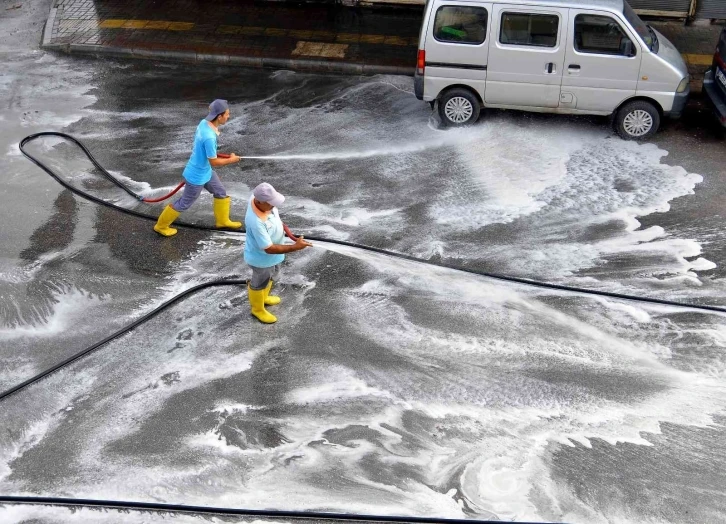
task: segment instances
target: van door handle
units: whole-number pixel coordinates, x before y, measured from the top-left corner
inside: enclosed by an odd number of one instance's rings
[[[570,64],[568,67],[568,69],[575,70],[580,70],[581,68],[581,66],[576,64]]]
[[[549,63],[547,63],[546,66],[545,72],[548,74],[552,74],[556,72],[556,67],[555,63],[551,62]]]

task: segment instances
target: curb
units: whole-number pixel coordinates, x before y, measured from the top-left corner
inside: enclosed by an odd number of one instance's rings
[[[270,69],[285,69],[306,72],[328,73],[352,75],[396,75],[413,76],[415,67],[408,67],[355,63],[349,62],[336,62],[320,60],[254,57],[238,55],[220,55],[191,51],[179,51],[159,49],[117,47],[83,44],[54,44],[46,43],[44,38],[43,47],[47,49],[55,49],[71,54],[78,54],[124,58],[134,58],[177,62]]]
[[[77,54],[123,58],[133,58],[174,62],[192,63],[262,69],[283,69],[306,72],[368,76],[377,75],[391,75],[414,76],[414,67],[391,66],[348,62],[335,62],[322,60],[242,56],[242,55],[220,55],[191,51],[181,51],[158,49],[118,47],[83,44],[51,44],[45,36],[51,32],[54,13],[52,12],[45,28],[42,47],[51,50],[58,50],[70,54]],[[696,93],[701,92],[701,82],[694,78],[691,84],[692,91]]]
[[[51,44],[52,32],[56,17],[57,13],[57,8],[52,5],[48,18],[45,24],[42,36],[42,40],[41,47],[45,48],[49,48],[53,47]]]

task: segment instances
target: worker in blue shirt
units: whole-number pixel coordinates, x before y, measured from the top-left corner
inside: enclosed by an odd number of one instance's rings
[[[246,238],[244,250],[244,260],[252,268],[252,276],[248,283],[248,293],[252,315],[265,324],[277,322],[277,318],[265,309],[266,305],[275,305],[280,303],[280,297],[270,295],[273,279],[279,271],[279,265],[284,261],[286,253],[302,250],[313,245],[299,236],[293,244],[283,244],[284,230],[277,208],[286,199],[268,183],[261,183],[253,190],[245,216],[246,230]]]
[[[227,122],[230,116],[228,101],[217,99],[212,102],[209,107],[209,114],[197,125],[192,153],[183,173],[186,182],[182,196],[172,204],[167,205],[159,217],[153,229],[158,233],[164,236],[174,236],[178,231],[174,228],[170,227],[174,220],[184,211],[190,208],[200,195],[203,188],[213,194],[213,205],[216,227],[238,229],[242,227],[242,223],[233,221],[229,219],[231,201],[219,177],[212,168],[220,167],[239,162],[241,158],[233,153],[227,158],[217,158],[217,138],[220,133],[218,128]]]

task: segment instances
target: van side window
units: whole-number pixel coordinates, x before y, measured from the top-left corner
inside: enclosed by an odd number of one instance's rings
[[[575,48],[577,52],[625,56],[635,56],[635,49],[631,40],[625,34],[618,23],[613,19],[607,16],[579,14],[575,19]]]
[[[438,9],[435,17],[433,34],[435,39],[442,42],[478,45],[483,43],[486,39],[488,15],[486,8],[477,7],[443,6]]]
[[[502,14],[500,36],[500,43],[504,44],[543,47],[555,47],[557,44],[557,38],[559,22],[559,17],[555,15],[506,12]]]

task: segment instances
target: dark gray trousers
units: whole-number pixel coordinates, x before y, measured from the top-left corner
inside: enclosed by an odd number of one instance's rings
[[[265,268],[261,268],[250,266],[252,270],[252,276],[249,282],[249,287],[253,290],[261,290],[265,289],[272,278],[276,278],[279,273],[280,268],[279,264],[274,266]]]
[[[188,210],[199,197],[203,188],[213,194],[214,198],[226,198],[226,191],[216,172],[213,172],[212,177],[205,185],[199,185],[191,184],[187,182],[184,187],[182,196],[172,204],[172,208],[178,212],[182,212]]]

